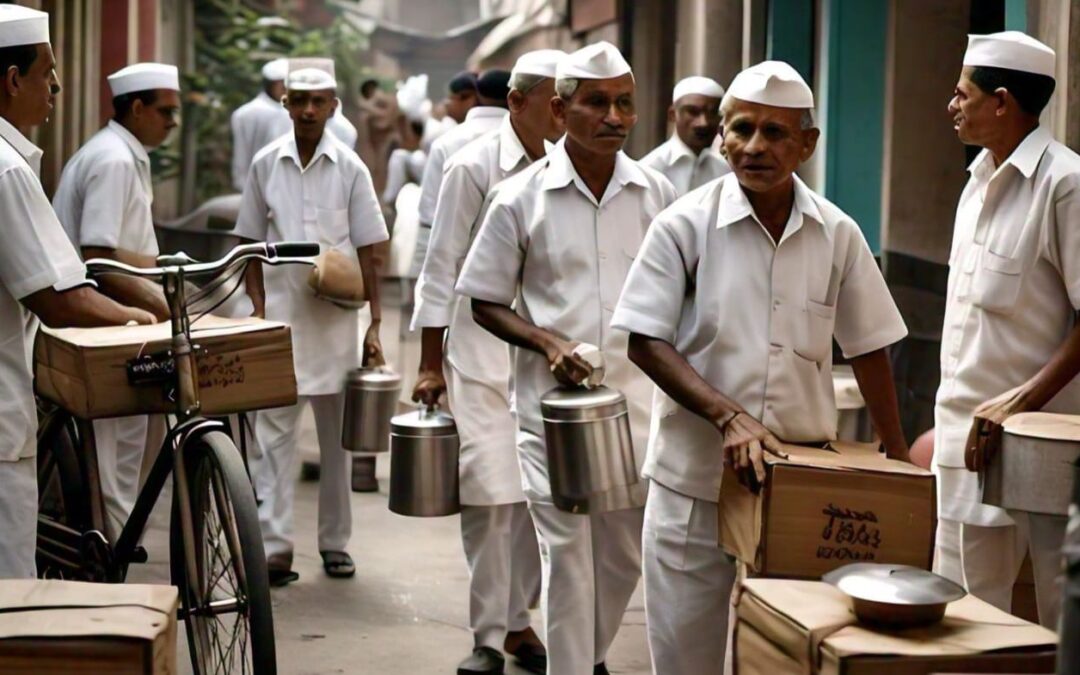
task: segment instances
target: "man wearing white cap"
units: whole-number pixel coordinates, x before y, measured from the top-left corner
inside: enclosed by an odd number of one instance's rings
[[[32,349],[38,318],[50,327],[120,325],[132,321],[152,323],[154,316],[146,311],[122,306],[88,286],[85,268],[55,215],[41,186],[38,174],[42,153],[26,136],[47,120],[60,88],[55,72],[56,62],[49,41],[48,14],[16,5],[0,5],[0,222],[3,244],[0,248],[0,487],[0,578],[35,577],[35,549],[37,522],[36,432],[37,422],[32,380]]]
[[[876,429],[890,458],[907,459],[886,349],[907,331],[858,225],[834,205],[810,190],[793,172],[813,154],[819,134],[812,119],[813,93],[796,71],[784,62],[766,61],[745,70],[735,77],[722,103],[723,147],[734,171],[689,193],[656,218],[632,267],[612,324],[629,332],[629,356],[660,386],[653,404],[654,426],[644,473],[651,480],[643,536],[646,622],[654,672],[661,675],[722,675],[735,564],[717,547],[718,496],[725,465],[733,466],[741,483],[754,488],[764,477],[763,452],[781,453],[778,441],[817,442],[836,439],[837,413],[830,370],[834,337],[851,362]]]
[[[238,192],[243,191],[252,160],[257,152],[272,141],[292,130],[292,125],[288,113],[282,105],[282,99],[285,93],[284,81],[288,73],[288,58],[278,58],[266,63],[261,70],[263,89],[255,98],[236,109],[231,116],[231,124],[233,140],[232,173],[233,188]]]
[[[673,102],[668,111],[668,120],[674,127],[674,132],[670,139],[642,158],[642,163],[664,174],[672,183],[680,196],[730,171],[728,164],[713,145],[717,136],[720,121],[719,108],[724,92],[723,87],[709,77],[691,76],[680,81],[675,87],[673,93]]]
[[[153,196],[150,158],[146,151],[162,144],[176,125],[180,107],[178,70],[174,65],[142,63],[125,67],[108,77],[115,117],[76,152],[64,168],[52,203],[58,218],[84,259],[109,258],[138,267],[154,267],[159,252],[151,212]],[[141,464],[147,438],[147,416],[138,416],[94,421],[94,430],[103,494],[113,537],[117,537],[137,498]],[[169,319],[169,310],[159,286],[142,280],[109,274],[99,281],[102,291],[121,302],[151,311],[162,321]]]
[[[954,228],[941,359],[941,384],[937,395],[934,468],[938,476],[939,504],[937,571],[965,585],[971,593],[1003,609],[1010,609],[1012,588],[1025,555],[1031,555],[1040,623],[1056,628],[1060,608],[1065,517],[1004,510],[982,504],[979,472],[990,463],[1000,442],[1004,420],[1014,413],[1037,410],[1075,413],[1080,410],[1080,328],[1076,323],[1080,294],[1080,158],[1039,125],[1039,115],[1054,90],[1055,53],[1045,45],[1019,32],[971,36],[949,111],[961,142],[985,148],[969,167],[970,178],[960,198]]]
[[[544,577],[543,600],[549,673],[563,675],[607,673],[604,660],[640,574],[641,506],[587,514],[568,513],[554,506],[539,397],[558,385],[595,384],[601,365],[608,385],[626,395],[634,451],[643,451],[647,437],[652,384],[626,357],[626,335],[610,329],[610,320],[626,274],[652,218],[675,199],[675,190],[664,176],[628,158],[621,149],[636,121],[633,74],[616,47],[601,41],[570,54],[558,62],[552,111],[565,127],[566,135],[540,160],[500,184],[458,279],[457,292],[470,297],[476,322],[516,348],[513,378],[515,409],[519,423],[518,450],[526,498],[539,534]]]
[[[264,456],[256,465],[261,492],[260,517],[272,584],[282,585],[298,578],[292,570],[292,519],[297,455],[297,426],[304,406],[312,405],[320,449],[320,476],[318,544],[326,574],[335,577],[351,577],[356,567],[345,549],[352,529],[349,495],[349,454],[341,448],[344,375],[362,360],[365,365],[381,365],[379,286],[373,259],[374,245],[387,239],[387,232],[368,170],[356,154],[325,128],[338,103],[331,59],[297,59],[290,63],[285,102],[295,128],[257,153],[245,187],[236,228],[237,236],[256,241],[318,240],[323,251],[334,249],[357,258],[369,300],[372,322],[361,344],[358,313],[315,297],[307,284],[308,270],[288,267],[268,268],[264,276],[260,265],[249,266],[245,283],[257,315],[291,324],[299,403],[293,406],[258,412],[255,436]]]
[[[504,70],[488,70],[476,79],[477,105],[469,108],[462,122],[443,134],[431,145],[424,170],[418,207],[420,224],[412,268],[412,274],[418,276],[426,254],[437,202],[440,192],[445,165],[449,158],[471,141],[496,129],[508,113],[507,106],[508,84],[510,73]]]
[[[527,508],[516,453],[516,424],[511,412],[509,387],[510,365],[507,345],[474,323],[468,299],[453,292],[457,275],[481,220],[485,198],[496,184],[526,167],[546,152],[545,144],[557,140],[563,131],[550,109],[557,63],[566,53],[556,50],[538,50],[521,56],[510,73],[509,113],[495,130],[467,144],[447,161],[433,222],[431,240],[417,286],[412,326],[423,330],[420,370],[412,398],[431,405],[446,391],[461,441],[460,476],[462,538],[470,571],[470,625],[474,633],[475,651],[458,669],[459,675],[503,672],[503,658],[497,651],[503,647],[532,672],[545,673],[546,665],[543,648],[530,627],[529,607],[540,588],[540,568],[535,529]]]

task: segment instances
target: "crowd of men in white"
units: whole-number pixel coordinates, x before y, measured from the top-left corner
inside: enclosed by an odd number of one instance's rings
[[[638,162],[620,150],[636,121],[634,75],[617,48],[601,41],[569,54],[545,49],[523,55],[510,72],[505,100],[484,97],[431,147],[422,183],[424,236],[413,326],[424,333],[415,398],[431,404],[446,394],[460,433],[461,535],[471,577],[469,612],[476,647],[459,666],[458,673],[502,673],[507,652],[532,672],[571,675],[606,673],[605,658],[639,577],[644,579],[647,634],[655,674],[698,675],[723,673],[734,562],[717,545],[717,498],[725,463],[746,483],[762,477],[762,456],[780,443],[834,439],[837,422],[830,371],[834,339],[852,366],[887,456],[907,460],[886,349],[907,331],[857,223],[795,175],[818,143],[812,90],[790,65],[770,60],[741,71],[726,90],[708,77],[687,77],[673,91],[674,136]],[[1080,158],[1039,126],[1039,114],[1054,90],[1054,51],[1025,34],[972,35],[948,109],[961,142],[982,147],[957,208],[951,255],[934,457],[940,492],[936,570],[1005,610],[1022,558],[1031,553],[1041,621],[1057,625],[1064,518],[1008,512],[981,504],[978,473],[987,439],[1010,413],[1040,409],[1080,413],[1080,327]],[[31,349],[36,326],[89,326],[155,322],[169,315],[157,289],[126,281],[87,281],[82,259],[102,256],[151,267],[158,252],[151,216],[152,186],[148,150],[162,143],[178,121],[180,84],[176,67],[149,63],[130,66],[108,77],[116,114],[67,164],[51,205],[37,177],[41,153],[27,137],[48,118],[59,89],[45,13],[5,4],[0,9],[0,430],[0,577],[33,577],[36,515],[35,428]],[[295,268],[250,269],[246,282],[254,314],[292,325],[299,404],[258,414],[254,432],[263,457],[255,465],[266,554],[276,583],[290,582],[297,420],[303,405],[313,407],[321,453],[318,541],[328,575],[352,576],[347,456],[340,448],[343,376],[359,362],[382,364],[378,286],[372,247],[389,236],[368,169],[353,150],[357,134],[341,115],[331,60],[275,60],[262,71],[268,88],[234,115],[236,188],[244,193],[235,233],[253,241],[312,240],[358,258],[371,299],[372,322],[361,339],[356,312],[315,300]],[[600,349],[607,383],[628,399],[633,443],[650,484],[646,507],[589,515],[565,513],[552,503],[539,398],[555,385],[585,382],[597,361],[582,356],[581,343]],[[133,505],[146,430],[145,417],[95,423],[108,515],[121,524]],[[544,640],[530,628],[529,607],[541,598]]]

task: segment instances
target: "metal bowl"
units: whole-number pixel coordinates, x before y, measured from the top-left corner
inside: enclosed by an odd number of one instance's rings
[[[963,598],[967,593],[961,586],[939,575],[913,566],[866,563],[856,563],[839,568],[825,575],[821,578],[853,599],[853,611],[860,622],[888,628],[904,628],[929,625],[941,621],[948,603]]]

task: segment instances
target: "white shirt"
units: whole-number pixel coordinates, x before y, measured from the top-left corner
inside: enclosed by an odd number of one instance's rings
[[[42,152],[6,120],[0,117],[0,231],[4,240],[0,250],[0,462],[35,456],[37,420],[33,389],[32,353],[37,321],[19,301],[34,293],[50,287],[62,291],[87,283],[85,267],[59,223],[41,186],[38,174]]]
[[[280,102],[274,100],[264,92],[260,92],[256,97],[233,112],[231,119],[233,140],[232,177],[234,188],[239,192],[243,191],[250,166],[255,155],[264,147],[277,138],[292,130],[292,122],[287,111]]]
[[[668,140],[643,157],[640,162],[664,174],[675,187],[680,196],[730,172],[730,167],[722,155],[712,147],[707,148],[699,154],[695,155],[694,151],[683,142],[676,133]]]
[[[457,292],[470,297],[514,307],[523,318],[564,338],[597,345],[605,355],[606,385],[623,392],[627,399],[635,453],[642,456],[647,440],[652,383],[627,359],[627,334],[609,327],[625,277],[653,218],[675,199],[674,189],[663,176],[618,153],[613,177],[598,202],[574,168],[564,146],[565,139],[556,144],[546,156],[500,184],[458,279]],[[517,349],[513,377],[516,411],[521,429],[543,439],[540,396],[557,385],[544,355],[529,350]],[[547,474],[529,474],[546,465],[546,456],[522,460],[523,480],[530,498],[551,499]]]
[[[349,256],[356,256],[356,249],[387,240],[387,231],[368,169],[357,155],[332,134],[324,133],[309,165],[302,169],[294,135],[283,136],[256,154],[243,196],[234,233],[238,236],[259,241],[318,241],[323,252],[332,247]],[[288,322],[292,328],[293,352],[299,395],[335,394],[342,390],[345,372],[359,364],[360,342],[357,311],[343,308],[317,298],[306,282],[311,269],[302,264],[263,268],[266,288],[266,319]]]
[[[828,201],[812,192],[796,176],[794,208],[778,245],[760,222],[733,173],[687,194],[655,219],[629,276],[613,320],[614,327],[670,342],[710,385],[740,405],[783,440],[802,443],[835,439],[837,418],[831,365],[833,337],[849,358],[891,345],[906,335],[906,328],[857,223]],[[710,422],[680,406],[658,388],[653,408],[654,428],[644,474],[673,490],[698,499],[717,501],[723,471],[720,434]]]
[[[132,133],[115,121],[111,120],[75,153],[64,168],[53,202],[53,206],[70,239],[77,248],[86,246],[125,250],[145,255],[157,256],[159,251],[153,224],[151,206],[153,198],[150,159],[145,149]]]
[[[1080,157],[1040,127],[1030,133],[996,171],[992,155],[984,150],[969,167],[971,176],[959,200],[953,236],[941,357],[941,384],[937,395],[934,461],[939,474],[940,516],[979,525],[1000,525],[1012,522],[1002,510],[982,505],[977,474],[964,470],[964,447],[976,406],[1029,380],[1046,364],[1074,326],[1073,312],[1080,309]],[[1080,382],[1073,380],[1043,410],[1076,414],[1080,409]]]
[[[326,129],[329,130],[351,150],[355,150],[358,138],[358,133],[355,127],[343,114],[340,102],[334,114],[327,122]]]
[[[510,113],[507,109],[491,106],[476,106],[469,110],[464,121],[445,132],[431,145],[421,184],[421,192],[419,206],[419,218],[422,227],[430,227],[434,217],[446,162],[457,151],[473,140],[496,129],[500,122]]]

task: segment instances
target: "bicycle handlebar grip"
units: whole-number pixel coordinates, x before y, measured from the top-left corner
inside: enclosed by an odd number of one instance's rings
[[[318,243],[312,242],[281,242],[273,244],[267,244],[271,257],[314,257],[319,255],[320,251],[320,247]]]

